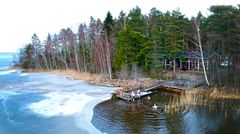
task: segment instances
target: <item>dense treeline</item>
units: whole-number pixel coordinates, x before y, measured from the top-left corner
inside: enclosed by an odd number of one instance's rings
[[[210,68],[207,73],[212,85],[223,86],[223,85],[235,87],[239,87],[240,75],[240,7],[226,6],[210,6],[211,15],[207,17],[202,16],[200,12],[195,18],[188,19],[178,10],[163,12],[153,8],[148,15],[143,15],[139,7],[134,8],[127,14],[121,11],[118,17],[114,19],[109,11],[103,23],[100,19],[95,20],[92,16],[89,25],[83,24],[79,25],[77,33],[75,33],[69,28],[61,29],[59,33],[54,35],[49,34],[46,40],[41,42],[35,33],[32,37],[32,43],[26,45],[20,50],[19,59],[19,63],[23,68],[41,70],[66,69],[74,69],[80,72],[85,72],[98,73],[108,79],[112,79],[112,77],[131,78],[137,77],[140,71],[150,75],[159,77],[163,66],[159,59],[160,52],[165,52],[164,57],[173,61],[173,74],[175,74],[175,54],[187,51],[199,51],[199,47],[195,43],[197,40],[196,33],[200,31],[203,50],[218,54],[218,58],[210,58]],[[226,69],[222,69],[217,66],[225,59],[229,60],[229,65]],[[196,31],[196,21],[199,24]]]
[[[240,88],[240,4],[237,8],[230,6],[213,6],[209,8],[212,13],[209,17],[202,19],[203,42],[204,42],[206,50],[210,50],[219,54],[219,59],[211,59],[210,64],[211,66],[209,72],[209,77],[213,84],[222,87],[222,86],[231,87],[228,89]],[[219,61],[229,61],[227,68],[223,69],[219,68]]]

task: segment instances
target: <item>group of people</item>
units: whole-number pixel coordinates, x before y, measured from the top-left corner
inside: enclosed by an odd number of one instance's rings
[[[136,95],[132,90],[131,95],[133,102],[135,98],[140,98],[141,96],[140,97],[141,92],[138,88]]]
[[[141,94],[140,96],[141,92],[142,91],[138,90],[137,91],[135,94],[132,90],[131,95],[133,101],[136,99],[134,98],[138,98],[138,100],[141,96]],[[156,109],[159,107],[155,104],[153,104],[152,108]],[[149,100],[151,100],[151,97],[149,96],[146,98]]]

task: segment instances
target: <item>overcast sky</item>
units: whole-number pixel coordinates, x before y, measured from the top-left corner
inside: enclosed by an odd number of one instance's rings
[[[79,24],[85,22],[88,24],[90,16],[104,20],[104,19],[108,10],[111,12],[114,18],[118,16],[121,10],[127,13],[134,7],[139,6],[142,10],[143,14],[148,14],[151,8],[155,7],[162,12],[171,11],[175,9],[180,8],[181,13],[185,14],[188,17],[195,16],[200,10],[205,16],[209,14],[208,8],[212,5],[230,5],[237,6],[240,2],[237,0],[0,0],[0,52],[10,52],[17,51],[22,45],[31,42],[31,37],[35,32],[39,37],[42,42],[46,37],[48,33],[53,34],[59,32],[61,28],[69,27],[74,29]]]

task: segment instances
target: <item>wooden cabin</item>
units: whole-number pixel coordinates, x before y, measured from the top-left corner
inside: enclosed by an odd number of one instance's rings
[[[202,69],[203,68],[202,65],[201,55],[200,51],[187,51],[189,52],[178,53],[174,56],[175,60],[176,69],[177,68],[179,68],[181,70],[193,70],[198,71]],[[165,70],[166,69],[172,69],[173,65],[173,60],[170,60],[166,58],[169,54],[165,52],[161,52],[160,54],[160,58],[159,58],[161,63],[163,64]],[[214,52],[204,52],[204,60],[206,68],[207,70],[209,67],[209,58],[216,57],[218,57],[218,54]]]

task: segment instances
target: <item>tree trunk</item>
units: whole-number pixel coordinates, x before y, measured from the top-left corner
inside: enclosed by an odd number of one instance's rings
[[[199,45],[201,55],[201,59],[203,68],[205,80],[208,86],[210,86],[207,75],[206,70],[204,59],[202,47],[201,40],[200,32],[199,23],[198,25],[196,20],[194,20],[195,26],[196,26],[197,34],[198,45]]]
[[[47,59],[45,55],[43,54],[42,54],[45,64],[46,67],[49,72],[49,67]]]
[[[106,39],[106,46],[107,44],[106,48],[107,46],[106,50],[107,50],[106,56],[107,60],[106,58],[107,62],[107,67],[108,73],[108,77],[111,81],[112,77],[112,73],[111,60],[111,53],[110,49],[111,49],[107,36],[108,35],[105,35]]]
[[[78,57],[76,45],[74,45],[74,50],[75,60],[78,73],[79,72],[80,72],[79,64],[78,59]]]
[[[177,59],[173,58],[173,79],[177,78],[176,77],[176,60]]]

